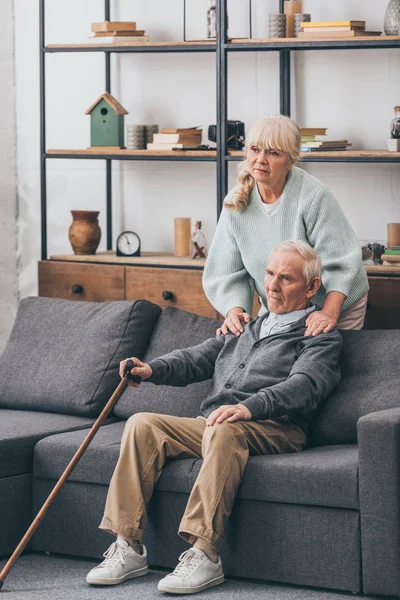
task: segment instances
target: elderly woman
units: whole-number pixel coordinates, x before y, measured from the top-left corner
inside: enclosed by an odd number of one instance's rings
[[[243,329],[243,323],[250,321],[255,290],[261,301],[260,315],[268,309],[263,281],[267,259],[270,251],[282,241],[296,239],[308,242],[320,255],[322,262],[322,285],[314,300],[319,309],[308,316],[306,335],[317,335],[322,332],[329,332],[336,326],[342,329],[362,329],[364,321],[367,301],[368,281],[361,260],[361,250],[351,226],[333,195],[323,183],[295,166],[300,154],[301,132],[297,124],[288,117],[278,115],[264,118],[253,126],[247,138],[245,152],[246,160],[239,166],[238,185],[225,197],[224,206],[210,249],[203,277],[204,290],[211,303],[226,318],[220,331],[225,334],[229,331],[239,336]],[[284,288],[285,280],[279,283]]]

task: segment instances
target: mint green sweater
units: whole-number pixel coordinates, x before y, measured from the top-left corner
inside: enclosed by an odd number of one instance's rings
[[[276,245],[285,240],[302,240],[307,242],[319,253],[322,263],[322,286],[313,300],[318,307],[322,308],[327,293],[334,291],[340,292],[346,296],[342,312],[361,299],[368,290],[368,282],[361,258],[361,248],[351,227],[334,196],[324,184],[298,167],[293,167],[288,177],[276,211],[270,216],[264,210],[257,186],[252,189],[248,206],[241,212],[223,208],[209,252],[203,276],[203,287],[208,298],[217,311],[224,315],[233,307],[241,307],[251,315],[254,293],[256,289],[265,310],[267,306],[263,281],[269,254]],[[228,199],[237,188],[233,189],[227,196]]]

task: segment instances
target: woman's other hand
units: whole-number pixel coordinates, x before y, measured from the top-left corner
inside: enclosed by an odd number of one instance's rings
[[[240,335],[244,330],[243,323],[246,324],[251,320],[251,315],[247,313],[240,307],[236,307],[229,310],[226,317],[224,322],[221,327],[217,329],[217,334],[218,336],[222,334],[226,335],[230,332],[236,336],[240,336]]]

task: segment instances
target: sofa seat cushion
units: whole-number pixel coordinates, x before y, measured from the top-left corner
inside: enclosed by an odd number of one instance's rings
[[[173,415],[184,417],[195,417],[199,415],[199,409],[201,402],[208,392],[212,380],[208,380],[183,387],[173,387],[146,383],[138,388],[128,387],[115,406],[114,412],[120,419],[128,419],[132,414],[143,411]],[[171,307],[167,307],[160,316],[155,327],[150,343],[144,357],[144,361],[148,362],[172,351],[197,345],[209,338],[215,336],[217,328],[221,325],[220,321],[191,313]]]
[[[0,407],[5,408],[42,411],[93,417],[99,414],[120,381],[119,374],[119,362],[129,356],[143,357],[161,310],[158,306],[146,301],[80,302],[52,298],[32,297],[21,301],[9,341],[0,359]]]
[[[36,443],[42,438],[59,432],[72,431],[80,429],[88,429],[95,420],[85,417],[62,415],[51,413],[5,409],[0,409],[0,477],[7,477],[32,472],[33,449]],[[87,434],[86,430],[83,435]]]
[[[292,454],[251,457],[246,468],[239,494],[240,498],[252,500],[339,507],[358,509],[358,453],[356,445],[318,447]],[[70,477],[71,481],[96,484],[108,485],[118,459],[124,423],[120,422],[101,428]],[[35,447],[34,468],[34,476],[54,480],[59,478],[68,462],[83,440],[84,432],[72,432],[49,437],[40,441]],[[189,493],[200,470],[202,461],[193,459],[168,460],[159,481],[158,489],[162,491]]]

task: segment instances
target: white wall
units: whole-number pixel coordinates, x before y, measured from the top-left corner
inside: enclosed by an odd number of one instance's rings
[[[355,51],[299,51],[293,58],[292,116],[304,127],[327,127],[330,139],[349,138],[355,148],[386,148],[394,105],[400,102],[400,50],[359,50]],[[114,162],[114,239],[122,228],[134,229],[141,236],[143,250],[173,251],[173,217],[186,216],[203,221],[206,236],[212,237],[216,221],[216,180],[214,163]],[[215,55],[205,54],[153,54],[112,56],[113,73],[112,92],[129,112],[124,123],[157,123],[164,127],[202,125],[206,133],[208,125],[216,121]],[[31,0],[14,0],[16,15],[16,54],[17,114],[21,265],[20,288],[22,297],[37,292],[37,261],[40,257],[39,118],[38,4]],[[104,89],[104,55],[100,54],[53,54],[47,56],[47,148],[84,148],[90,145],[89,118],[84,112]],[[338,198],[360,240],[385,242],[387,222],[400,221],[400,166],[383,164],[306,164],[302,167],[324,181]],[[105,166],[99,161],[48,160],[48,254],[71,253],[68,237],[71,209],[99,209],[103,237],[100,248],[105,249]],[[247,128],[258,117],[279,111],[279,62],[277,53],[251,53],[229,54],[229,118],[245,120]],[[113,0],[111,17],[116,20],[134,20],[155,40],[182,40],[183,0]],[[90,33],[90,22],[103,20],[104,0],[47,0],[47,43],[83,42]],[[387,2],[348,0],[304,0],[304,11],[312,14],[313,20],[340,19],[364,19],[370,29],[381,29]],[[253,0],[254,28],[252,37],[267,37],[268,13],[278,11],[278,0]],[[188,35],[204,36],[207,0],[188,0]],[[247,2],[229,1],[230,35],[247,36]],[[230,164],[230,185],[235,182],[235,164]]]
[[[1,108],[0,125],[0,268],[0,354],[3,349],[13,322],[17,305],[17,245],[16,222],[17,209],[16,198],[16,158],[15,135],[15,88],[14,65],[14,23],[13,0],[2,0],[0,26],[0,104]]]

